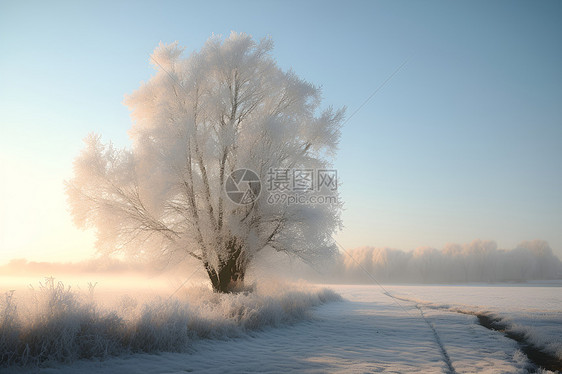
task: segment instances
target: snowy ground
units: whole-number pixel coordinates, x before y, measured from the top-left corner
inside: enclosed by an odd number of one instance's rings
[[[415,372],[432,373],[512,373],[533,371],[532,367],[516,342],[497,332],[489,330],[479,325],[475,316],[454,312],[453,308],[462,306],[465,310],[501,312],[552,346],[560,345],[562,334],[562,294],[560,287],[553,287],[391,286],[385,287],[392,293],[402,298],[416,301],[397,301],[385,295],[375,286],[331,286],[347,300],[325,304],[315,309],[313,319],[286,326],[270,328],[230,340],[200,340],[194,344],[190,353],[163,353],[156,355],[140,354],[114,358],[103,361],[84,361],[38,370],[43,373],[178,373],[192,372],[213,373],[219,372],[234,373],[248,372],[271,373],[291,372],[318,373],[330,372],[353,373],[382,372],[405,373]]]
[[[424,309],[435,309],[491,315],[498,318],[512,331],[523,333],[530,342],[562,360],[562,288],[560,283],[540,284],[531,284],[523,285],[491,285],[461,286],[420,286],[416,287],[400,286],[391,287],[391,292],[398,297],[418,302]]]

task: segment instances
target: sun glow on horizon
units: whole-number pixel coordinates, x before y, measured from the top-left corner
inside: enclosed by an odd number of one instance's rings
[[[61,170],[50,167],[44,163],[22,159],[7,159],[3,157],[1,173],[2,177],[0,201],[0,264],[5,263],[14,258],[25,258],[37,261],[79,261],[91,257],[94,253],[93,243],[95,238],[92,230],[82,231],[74,226],[68,212],[63,182],[65,177]]]

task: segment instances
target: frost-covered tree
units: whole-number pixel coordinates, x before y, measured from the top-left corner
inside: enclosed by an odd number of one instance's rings
[[[295,255],[307,261],[332,253],[336,248],[331,237],[340,224],[340,204],[272,204],[267,202],[268,193],[261,193],[252,203],[239,205],[229,200],[223,189],[230,173],[242,168],[252,170],[265,182],[272,168],[320,169],[329,167],[338,143],[343,110],[320,109],[321,98],[319,88],[299,78],[291,71],[282,71],[271,56],[272,41],[267,38],[256,42],[249,35],[233,33],[227,38],[211,37],[201,50],[185,57],[177,43],[158,45],[150,59],[157,73],[124,101],[132,113],[133,124],[129,132],[132,145],[129,149],[116,149],[111,143],[103,144],[99,135],[91,134],[85,139],[86,147],[74,162],[74,177],[67,182],[67,192],[73,217],[79,226],[96,228],[98,248],[103,251],[120,251],[134,255],[168,256],[176,262],[188,257],[198,260],[208,274],[214,290],[224,293],[241,289],[248,266],[266,248]]]

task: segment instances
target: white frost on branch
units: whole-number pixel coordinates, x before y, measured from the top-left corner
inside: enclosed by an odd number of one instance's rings
[[[75,221],[80,226],[97,228],[99,247],[108,250],[122,250],[134,255],[164,255],[176,261],[189,256],[202,262],[210,277],[225,278],[229,260],[235,261],[232,270],[244,272],[247,266],[261,250],[267,247],[296,255],[308,261],[336,251],[331,236],[340,226],[340,204],[293,205],[267,204],[263,192],[258,200],[247,206],[235,205],[226,198],[223,188],[227,175],[241,167],[255,171],[263,182],[267,180],[267,171],[271,168],[328,168],[337,147],[344,110],[320,109],[321,95],[319,88],[301,79],[292,71],[281,71],[270,54],[274,44],[267,38],[255,42],[248,34],[233,33],[227,38],[211,37],[201,50],[186,57],[177,43],[159,45],[150,58],[156,74],[125,100],[134,121],[129,132],[133,148],[120,150],[101,142],[99,134],[86,137],[86,147],[75,161],[75,177],[68,182],[68,195]]]

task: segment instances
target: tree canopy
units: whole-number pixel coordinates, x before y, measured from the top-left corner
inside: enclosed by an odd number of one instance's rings
[[[265,248],[289,253],[311,262],[336,250],[331,236],[340,226],[341,202],[292,204],[270,203],[265,183],[271,170],[323,170],[329,168],[337,147],[344,110],[321,109],[321,93],[318,87],[300,78],[293,72],[280,70],[270,53],[274,44],[267,38],[255,42],[250,35],[233,32],[228,38],[211,37],[200,50],[185,57],[178,43],[160,44],[151,55],[151,63],[157,72],[124,100],[131,112],[132,125],[128,133],[132,142],[131,148],[118,149],[110,143],[103,143],[99,134],[91,134],[85,140],[86,145],[74,163],[74,177],[67,182],[67,192],[74,220],[81,227],[96,228],[98,249],[106,252],[119,251],[134,255],[167,256],[177,262],[189,256],[203,265],[215,290],[225,292],[241,289],[248,266]],[[259,176],[261,192],[250,183],[248,192],[257,192],[248,203],[240,204],[230,200],[225,192],[225,183],[236,170],[249,170]],[[299,191],[302,196],[320,195],[322,190]]]

